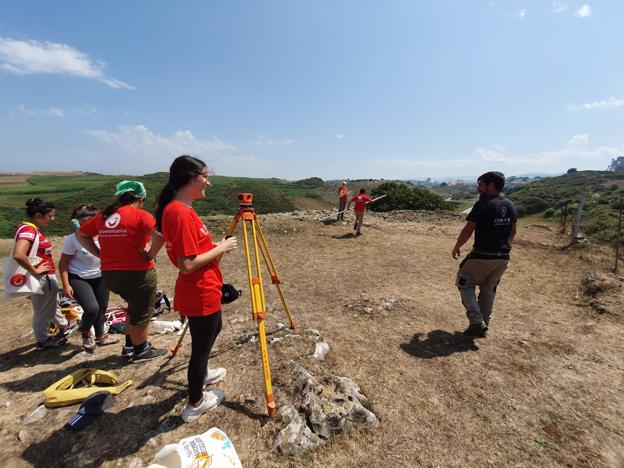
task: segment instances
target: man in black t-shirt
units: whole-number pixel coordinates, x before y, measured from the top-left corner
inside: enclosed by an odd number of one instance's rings
[[[508,264],[512,241],[516,234],[517,211],[515,205],[501,194],[505,182],[504,175],[499,172],[488,172],[478,178],[478,188],[480,197],[466,218],[466,224],[458,238],[452,253],[453,258],[457,259],[460,255],[460,249],[470,238],[474,231],[475,237],[473,249],[460,264],[456,282],[470,325],[464,332],[467,336],[484,337],[488,328],[496,293],[496,288]],[[479,296],[476,295],[476,286],[479,286]]]

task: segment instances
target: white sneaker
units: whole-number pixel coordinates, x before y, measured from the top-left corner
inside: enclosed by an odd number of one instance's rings
[[[200,417],[202,414],[211,410],[218,406],[224,400],[224,395],[222,391],[216,388],[215,390],[203,392],[203,398],[200,404],[196,408],[188,403],[187,403],[182,412],[181,417],[184,422],[190,422]]]
[[[212,369],[207,369],[206,376],[204,382],[204,386],[210,385],[219,382],[224,379],[227,373],[225,368],[216,368]]]

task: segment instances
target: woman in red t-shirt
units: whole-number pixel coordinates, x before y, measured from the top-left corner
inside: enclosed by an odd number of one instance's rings
[[[26,201],[27,220],[22,222],[16,229],[15,238],[15,246],[13,256],[16,262],[32,275],[46,275],[46,283],[44,287],[44,294],[30,295],[34,311],[32,323],[34,335],[37,343],[37,349],[41,350],[60,346],[66,343],[66,328],[69,324],[62,314],[58,305],[58,283],[55,274],[55,267],[52,255],[52,245],[39,229],[48,225],[55,219],[55,207],[52,203],[37,198]],[[37,265],[32,265],[29,260],[30,251],[36,238],[38,238],[38,247],[37,252],[32,252],[33,256],[38,256],[41,260]],[[49,336],[49,326],[52,321],[60,328],[60,332],[55,336]]]
[[[155,218],[142,208],[147,194],[144,186],[141,182],[124,180],[117,184],[115,194],[118,198],[93,218],[80,226],[76,234],[78,241],[91,253],[101,258],[102,277],[107,288],[120,296],[128,303],[127,318],[125,323],[126,341],[122,354],[136,362],[143,361],[165,355],[167,350],[154,348],[148,341],[148,328],[157,291],[157,278],[154,259],[163,244],[162,235],[155,228]],[[99,248],[93,241],[98,236]],[[151,237],[151,246],[147,249]]]
[[[205,189],[210,186],[207,167],[204,162],[194,157],[184,155],[175,159],[170,168],[169,182],[161,192],[156,213],[156,225],[163,235],[167,252],[172,264],[180,270],[175,284],[174,307],[181,315],[187,318],[192,339],[192,350],[188,367],[188,380],[189,390],[188,403],[180,415],[185,422],[192,421],[219,404],[223,398],[223,394],[219,389],[208,392],[203,389],[207,384],[216,383],[225,377],[226,372],[224,368],[207,369],[209,354],[222,325],[221,310],[221,298],[222,276],[218,261],[222,255],[236,248],[237,242],[234,236],[214,244],[207,228],[192,207],[193,200],[205,198]]]

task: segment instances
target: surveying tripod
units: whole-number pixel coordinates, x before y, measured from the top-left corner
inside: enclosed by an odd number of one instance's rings
[[[242,220],[243,238],[252,310],[252,318],[257,322],[266,396],[268,415],[272,418],[276,413],[276,407],[273,396],[265,326],[266,312],[265,298],[258,252],[262,255],[272,282],[277,288],[280,299],[288,318],[290,328],[294,329],[295,325],[284,296],[279,278],[258,218],[253,207],[253,193],[240,193],[239,197],[239,209],[226,232],[226,238],[231,237],[236,229],[238,222]],[[175,357],[180,347],[188,328],[187,322],[176,345],[169,348],[172,353],[171,358]],[[252,265],[249,234],[253,247],[253,253],[254,261]],[[221,261],[220,255],[217,261]]]
[[[253,207],[253,193],[240,193],[239,197],[239,210],[235,215],[226,233],[226,238],[232,236],[240,220],[241,221],[251,302],[252,312],[252,317],[257,323],[265,387],[268,415],[272,418],[276,413],[276,406],[273,396],[267,342],[266,338],[265,321],[267,315],[260,260],[258,252],[261,254],[271,279],[277,290],[282,304],[288,318],[290,328],[294,330],[295,326],[281,287],[279,278],[258,218]],[[253,247],[253,263],[250,247],[250,241]]]

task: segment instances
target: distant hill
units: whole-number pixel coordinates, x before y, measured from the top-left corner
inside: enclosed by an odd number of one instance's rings
[[[505,190],[508,197],[515,202],[518,207],[520,216],[542,214],[545,218],[560,217],[564,206],[568,203],[568,208],[572,214],[576,210],[581,193],[585,194],[586,198],[582,226],[584,233],[598,239],[605,240],[610,240],[614,239],[620,200],[624,195],[624,172],[596,171],[578,171],[556,177],[543,178],[520,185],[510,186]]]
[[[112,201],[115,184],[124,179],[139,180],[145,184],[148,194],[145,208],[152,212],[158,195],[168,179],[168,174],[162,172],[140,176],[114,176],[90,173],[46,174],[0,174],[0,237],[11,237],[17,224],[24,218],[24,204],[27,199],[38,197],[54,203],[57,207],[56,221],[46,228],[46,232],[55,235],[67,234],[69,217],[75,205],[81,202],[93,203],[102,208]],[[320,178],[312,178],[293,182],[279,179],[264,179],[218,176],[211,176],[212,186],[206,193],[206,199],[197,201],[194,206],[200,215],[221,214],[234,214],[238,208],[238,192],[254,192],[255,209],[259,214],[273,212],[291,211],[297,209],[297,200],[304,199],[315,201],[317,205],[329,207],[329,202],[324,199],[325,182]]]

